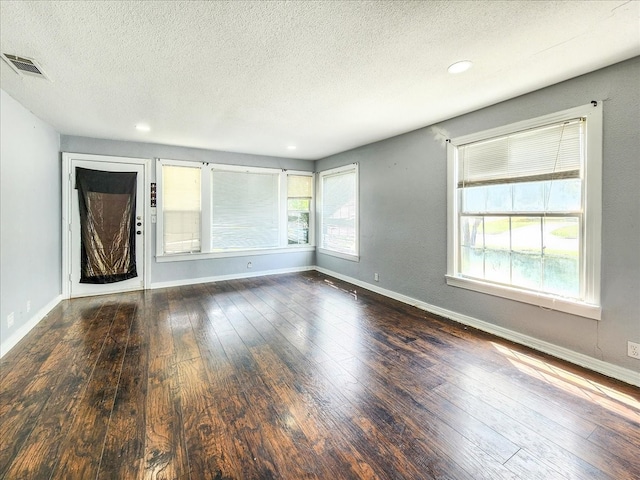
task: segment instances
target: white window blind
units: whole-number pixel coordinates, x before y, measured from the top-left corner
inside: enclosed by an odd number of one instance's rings
[[[261,173],[217,170],[213,169],[211,187],[212,195],[212,228],[211,232],[212,250],[276,247],[279,245],[279,173]]]
[[[569,121],[468,144],[458,147],[459,163],[458,187],[463,187],[501,183],[525,182],[566,178],[579,178],[583,155],[584,122],[581,118]]]
[[[313,177],[310,175],[287,175],[288,193],[288,198],[310,198],[312,194],[312,183]]]
[[[352,168],[331,174],[322,173],[321,240],[321,247],[328,250],[349,255],[357,255],[357,169],[354,165]]]
[[[162,188],[163,240],[163,252],[168,254],[197,252],[201,250],[200,224],[201,220],[201,168],[167,165],[162,165]]]

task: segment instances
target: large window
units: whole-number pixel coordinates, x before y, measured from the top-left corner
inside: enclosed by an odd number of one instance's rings
[[[358,166],[353,164],[347,166],[325,171],[320,174],[320,213],[321,217],[320,226],[320,252],[343,257],[349,259],[358,259]]]
[[[449,199],[450,207],[448,284],[459,286],[599,319],[601,137],[601,107],[590,104],[579,108],[462,138],[452,139],[449,149]]]
[[[158,232],[157,255],[165,260],[236,255],[246,251],[267,253],[282,248],[311,247],[312,235],[311,208],[313,200],[313,174],[309,172],[289,172],[278,169],[246,167],[166,160],[158,160],[156,172],[158,177]]]

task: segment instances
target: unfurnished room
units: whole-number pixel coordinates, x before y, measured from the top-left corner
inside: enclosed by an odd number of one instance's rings
[[[22,479],[341,479],[583,479],[637,480],[640,476],[640,0],[309,1],[0,1],[0,479]]]

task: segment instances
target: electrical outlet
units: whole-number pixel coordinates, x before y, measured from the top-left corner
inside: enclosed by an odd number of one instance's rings
[[[628,356],[633,358],[640,359],[640,344],[629,341],[628,342]]]
[[[252,262],[248,262],[247,265],[247,269],[251,269],[252,267]]]
[[[29,313],[31,309],[31,302],[29,299],[26,304],[26,312]]]
[[[375,282],[379,281],[379,275],[378,273],[374,273],[374,281],[377,281]]]
[[[7,324],[8,328],[11,328],[14,324],[14,312],[11,312],[7,317]]]

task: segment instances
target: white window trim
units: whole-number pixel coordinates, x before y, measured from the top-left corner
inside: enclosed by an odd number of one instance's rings
[[[522,302],[597,320],[601,320],[600,289],[602,200],[602,149],[603,123],[602,100],[570,109],[492,129],[451,139],[447,146],[448,178],[447,219],[447,269],[446,280],[449,285]],[[586,159],[584,167],[583,198],[585,198],[583,227],[586,240],[583,249],[583,262],[585,285],[585,302],[549,295],[464,277],[459,274],[459,256],[458,251],[459,237],[457,216],[459,208],[457,191],[458,171],[458,146],[570,119],[578,117],[586,118]]]
[[[354,163],[323,171],[318,174],[318,179],[319,187],[316,201],[319,223],[320,228],[319,236],[320,240],[317,248],[317,252],[323,254],[355,262],[359,262],[359,241],[360,237],[359,232],[360,215],[359,204],[359,167],[358,163]],[[355,249],[356,253],[354,255],[336,251],[325,248],[322,244],[322,212],[323,190],[323,183],[322,181],[325,176],[329,176],[352,170],[355,171],[356,180],[355,191],[356,213],[355,230]]]
[[[286,210],[286,178],[287,174],[314,176],[314,172],[291,170],[286,170],[275,168],[217,164],[202,162],[156,158],[157,205],[156,222],[156,252],[155,259],[159,263],[222,258],[303,252],[315,251],[314,237],[315,233],[315,223],[311,223],[314,218],[314,211],[310,214],[310,243],[306,245],[286,245],[286,223],[287,219]],[[211,174],[212,170],[241,172],[279,174],[279,227],[284,229],[284,243],[281,235],[281,245],[275,247],[248,249],[230,249],[223,251],[212,251],[211,240]],[[163,252],[162,182],[162,165],[201,168],[201,252],[169,254]],[[311,195],[316,195],[314,189]]]

